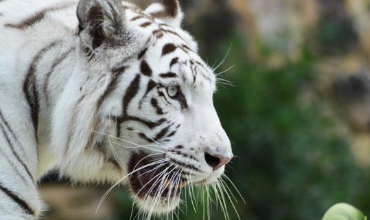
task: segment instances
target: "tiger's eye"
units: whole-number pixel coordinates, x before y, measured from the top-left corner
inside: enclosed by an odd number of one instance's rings
[[[167,92],[168,94],[171,98],[176,97],[179,91],[178,85],[171,85],[167,87]]]

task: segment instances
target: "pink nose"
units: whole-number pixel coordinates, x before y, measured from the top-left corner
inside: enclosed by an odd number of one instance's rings
[[[216,170],[227,164],[231,161],[232,157],[227,157],[223,155],[215,154],[211,155],[210,153],[206,152],[205,153],[205,159],[208,165],[209,165],[214,169],[212,170]]]

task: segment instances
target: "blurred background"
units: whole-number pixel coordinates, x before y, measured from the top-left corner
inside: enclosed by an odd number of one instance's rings
[[[321,219],[327,209],[336,202],[345,202],[353,204],[370,216],[370,96],[370,22],[370,0],[180,0],[186,15],[184,26],[192,33],[199,42],[201,56],[213,67],[225,60],[217,71],[221,79],[215,97],[215,104],[223,124],[233,144],[234,152],[237,156],[225,172],[239,189],[246,203],[239,198],[235,205],[242,220],[310,220]],[[99,201],[107,188],[71,186],[66,181],[52,182],[54,176],[49,176],[42,182],[42,194],[51,209],[44,218],[52,220],[107,220],[130,219],[132,205],[126,189],[115,189],[96,215],[95,210]],[[200,202],[196,213],[188,200],[188,208],[179,214],[181,220],[191,220],[204,219]],[[213,207],[211,220],[225,219],[222,212]],[[228,202],[228,208],[231,220],[239,219]],[[143,7],[149,4],[149,0],[132,0]],[[229,80],[234,86],[227,85]]]

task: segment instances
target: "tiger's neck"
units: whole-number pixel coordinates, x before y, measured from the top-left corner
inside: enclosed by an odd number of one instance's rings
[[[24,82],[24,91],[31,109],[31,115],[36,133],[38,149],[39,149],[39,162],[38,166],[37,179],[41,178],[48,171],[56,167],[61,159],[60,156],[52,152],[50,145],[51,145],[52,120],[58,101],[65,90],[67,82],[74,79],[71,78],[77,64],[76,40],[72,36],[68,39],[53,39],[43,47],[38,49],[33,59],[27,72],[26,79]]]

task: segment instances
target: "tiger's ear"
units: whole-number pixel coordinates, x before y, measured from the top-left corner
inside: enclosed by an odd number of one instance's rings
[[[79,29],[80,37],[82,41],[85,46],[91,46],[92,50],[96,48],[103,44],[103,42],[113,42],[118,40],[122,40],[122,37],[127,37],[126,31],[126,21],[125,10],[120,2],[116,0],[80,0],[77,9],[77,15],[79,22]]]
[[[155,2],[144,11],[152,16],[162,20],[168,24],[174,27],[180,27],[183,17],[183,13],[181,9],[181,7],[178,0],[155,0]]]

